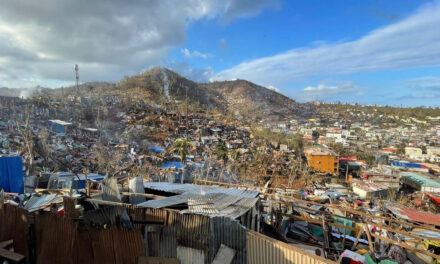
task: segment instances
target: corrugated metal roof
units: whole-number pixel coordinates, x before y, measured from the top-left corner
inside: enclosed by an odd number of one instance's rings
[[[188,209],[180,212],[185,213],[194,213],[212,216],[226,216],[234,219],[244,214],[249,210],[257,203],[259,199],[258,197],[252,198],[248,198],[225,194],[223,193],[211,193],[204,195],[188,193],[184,193],[179,195],[164,198],[155,200],[152,200],[136,205],[141,207],[160,208],[181,204],[188,204]]]
[[[411,181],[415,183],[420,186],[429,187],[440,188],[440,182],[439,182],[435,180],[421,175],[416,173],[410,172],[402,172],[401,174],[404,179]]]
[[[178,194],[187,193],[199,194],[203,195],[211,193],[222,193],[235,196],[250,198],[254,198],[259,195],[259,191],[253,190],[244,189],[228,188],[223,188],[215,186],[202,185],[186,184],[176,184],[164,182],[144,182],[144,188],[167,192]]]
[[[418,222],[440,226],[440,214],[435,214],[405,207],[401,205],[394,203],[389,203],[386,208],[392,212],[392,213],[401,218],[404,219],[416,222]]]
[[[121,197],[119,191],[119,189],[117,183],[116,178],[106,178],[101,182],[102,194],[102,199],[106,201],[121,202]]]
[[[58,202],[62,201],[62,197],[59,197],[55,194],[50,194],[48,195],[44,194],[40,196],[33,195],[29,200],[28,200],[24,206],[24,210],[25,209],[29,211],[33,211],[45,205],[47,205],[50,203]]]
[[[184,204],[188,202],[188,198],[195,196],[192,194],[183,194],[179,195],[163,198],[162,199],[150,200],[136,205],[139,207],[160,208],[162,208],[176,205],[180,204]]]

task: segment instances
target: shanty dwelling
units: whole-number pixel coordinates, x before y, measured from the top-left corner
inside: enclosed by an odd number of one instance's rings
[[[107,178],[101,181],[99,193],[88,196],[79,193],[72,195],[63,195],[59,192],[40,192],[27,197],[18,205],[12,201],[11,194],[0,193],[0,237],[1,246],[12,247],[11,251],[0,249],[0,257],[18,262],[35,263],[124,263],[179,263],[183,264],[203,263],[253,263],[257,264],[274,263],[297,263],[334,264],[334,262],[258,233],[259,225],[260,216],[256,208],[259,204],[259,192],[239,189],[226,189],[209,186],[201,186],[188,184],[180,185],[161,183],[144,183],[140,176],[129,181],[129,192],[120,191],[116,178]],[[129,200],[131,204],[122,203]]]
[[[179,237],[172,237],[167,230],[162,229],[158,234],[158,230],[147,230],[147,232],[152,232],[152,235],[158,235],[159,239],[151,243],[158,243],[153,247],[174,247],[174,249],[168,248],[165,252],[176,252],[173,256],[187,263],[206,263],[206,259],[212,261],[213,255],[208,252],[217,252],[222,244],[234,250],[236,256],[234,263],[244,263],[246,254],[245,250],[246,246],[246,229],[258,231],[260,228],[260,217],[258,208],[259,204],[259,192],[252,190],[228,189],[210,186],[202,186],[190,184],[176,184],[152,182],[144,183],[146,193],[154,195],[164,196],[164,198],[147,201],[136,205],[139,207],[155,210],[164,209],[171,209],[183,217],[187,217],[196,220],[201,221],[208,226],[211,238],[204,241],[204,239],[197,242],[205,245],[189,246],[179,241]],[[198,223],[194,221],[194,226]]]
[[[413,172],[402,172],[401,175],[401,180],[403,184],[421,192],[436,193],[440,193],[440,182],[437,180],[421,174]]]
[[[353,193],[357,194],[360,198],[365,199],[371,199],[375,198],[384,199],[388,197],[390,192],[390,188],[387,186],[378,183],[361,181],[353,181],[352,186]]]
[[[72,125],[72,123],[67,122],[60,120],[49,120],[49,126],[52,131],[56,133],[65,134],[69,131],[69,129]]]

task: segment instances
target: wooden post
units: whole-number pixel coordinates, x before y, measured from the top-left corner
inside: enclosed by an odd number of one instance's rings
[[[322,218],[322,224],[324,240],[323,243],[323,251],[324,255],[323,257],[327,258],[327,253],[326,249],[329,248],[328,237],[328,235],[326,227],[326,215],[323,215]]]
[[[356,239],[351,249],[353,251],[354,251],[359,241],[360,237],[364,232],[364,230],[360,230],[357,235],[356,238]]]
[[[89,198],[90,194],[90,184],[88,180],[88,175],[87,170],[88,169],[84,168],[85,181],[86,185],[85,186],[86,190],[86,194]]]
[[[367,235],[369,246],[371,256],[374,261],[375,261],[374,249],[372,241],[371,236],[369,229],[368,224],[365,224],[364,227],[364,229]]]

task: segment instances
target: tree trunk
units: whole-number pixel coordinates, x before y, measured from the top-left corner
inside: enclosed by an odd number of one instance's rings
[[[185,164],[181,164],[183,165],[182,170],[181,180],[181,184],[183,184],[184,183],[184,179],[186,172]]]

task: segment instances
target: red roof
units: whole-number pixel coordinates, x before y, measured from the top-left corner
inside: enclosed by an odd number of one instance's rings
[[[339,161],[356,161],[357,159],[357,157],[355,156],[341,156],[340,158],[339,156]]]
[[[428,224],[439,226],[440,226],[440,214],[435,214],[405,207],[401,205],[397,204],[392,204],[387,207],[391,212],[397,216],[407,220]]]

